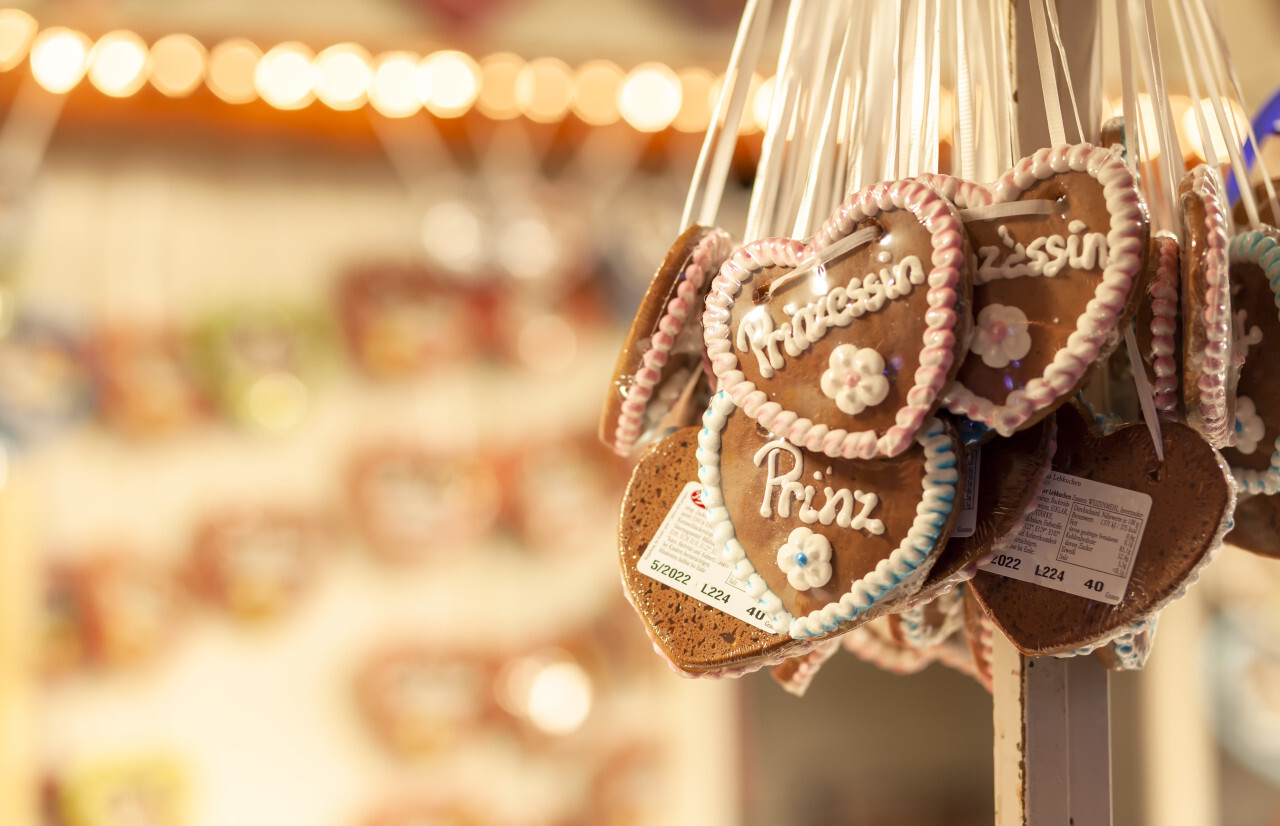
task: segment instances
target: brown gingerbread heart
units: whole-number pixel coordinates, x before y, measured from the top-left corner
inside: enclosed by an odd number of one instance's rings
[[[1280,495],[1252,495],[1241,497],[1233,513],[1234,526],[1225,538],[1225,542],[1258,555],[1280,559]]]
[[[638,565],[668,513],[675,507],[688,483],[698,480],[697,428],[682,428],[653,445],[641,455],[622,500],[618,539],[624,591],[643,621],[656,650],[676,671],[693,676],[735,676],[779,663],[788,657],[802,655],[813,648],[812,642],[769,633],[679,591],[641,572]]]
[[[699,477],[705,487],[704,500],[724,561],[763,609],[776,630],[797,638],[823,637],[846,630],[898,607],[914,595],[946,540],[958,513],[957,492],[964,466],[958,461],[959,444],[954,429],[935,418],[926,421],[911,449],[894,458],[871,461],[837,459],[800,448],[762,428],[722,391],[714,396],[698,436]]]
[[[960,207],[974,252],[974,334],[957,378],[943,395],[946,409],[1008,435],[1046,417],[1085,382],[1093,368],[1115,348],[1136,306],[1134,286],[1146,263],[1148,226],[1145,210],[1132,175],[1117,153],[1086,144],[1041,150],[1022,160],[988,188],[937,176],[925,177]]]
[[[1183,339],[1183,408],[1186,421],[1202,433],[1212,446],[1221,447],[1234,443],[1235,385],[1237,374],[1232,349],[1232,324],[1226,204],[1217,170],[1203,164],[1185,174],[1179,188],[1183,241],[1181,264],[1181,292]]]
[[[618,358],[603,408],[600,424],[600,439],[619,455],[629,455],[652,439],[656,426],[678,401],[686,385],[704,375],[704,352],[699,319],[707,289],[723,261],[733,249],[727,232],[694,224],[684,231],[668,251],[643,297]],[[711,391],[708,378],[702,404],[696,408],[700,414]],[[682,424],[696,424],[696,412],[693,420]]]
[[[808,244],[782,238],[752,242],[729,258],[713,283],[704,315],[705,339],[714,372],[735,403],[780,438],[832,457],[865,459],[896,456],[909,449],[918,430],[937,406],[939,394],[958,367],[957,351],[967,341],[969,288],[962,272],[968,248],[953,207],[928,186],[912,179],[876,185],[851,195]]]
[[[1145,424],[1126,424],[1107,436],[1101,436],[1090,415],[1076,402],[1058,409],[1058,446],[1053,463],[1054,471],[1150,495],[1150,511],[1133,560],[1130,580],[1119,604],[1113,605],[981,570],[969,585],[990,619],[1020,650],[1029,655],[1063,654],[1104,644],[1161,609],[1195,579],[1221,541],[1234,501],[1234,492],[1222,459],[1193,428],[1174,422],[1162,423],[1164,462],[1158,461],[1150,434]],[[1017,557],[1016,548],[1007,553]]]

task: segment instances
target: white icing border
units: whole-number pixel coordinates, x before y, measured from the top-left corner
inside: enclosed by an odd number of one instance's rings
[[[958,456],[941,420],[930,418],[914,440],[925,449],[925,467],[920,500],[912,525],[898,547],[878,563],[875,569],[858,581],[840,599],[801,618],[792,617],[751,563],[737,537],[722,494],[720,467],[721,433],[735,406],[729,394],[722,390],[712,398],[698,436],[699,479],[704,484],[703,499],[715,542],[721,546],[722,559],[733,566],[733,576],[746,583],[748,592],[764,609],[777,632],[801,639],[826,635],[872,608],[905,583],[928,574],[924,561],[941,548],[941,530],[957,499]]]
[[[1118,335],[1116,320],[1123,314],[1142,263],[1142,229],[1147,217],[1132,173],[1116,153],[1087,144],[1042,149],[1019,162],[990,187],[949,183],[944,176],[930,175],[925,180],[954,194],[960,208],[1016,201],[1022,193],[1036,183],[1059,174],[1082,171],[1101,183],[1111,219],[1107,236],[1108,262],[1092,299],[1077,320],[1076,328],[1040,376],[1029,381],[1024,388],[1011,392],[999,406],[954,380],[943,394],[944,405],[951,412],[992,428],[1005,437],[1022,428],[1033,416],[1060,403],[1072,391],[1095,362],[1107,340]],[[984,202],[967,203],[963,200],[981,194]]]
[[[708,233],[695,245],[686,258],[682,271],[675,275],[676,292],[651,332],[651,347],[642,355],[631,384],[616,390],[625,394],[615,426],[613,443],[609,446],[620,455],[630,455],[645,429],[645,419],[656,388],[662,381],[670,353],[686,323],[688,316],[699,306],[699,292],[728,256],[734,245],[728,233],[718,228],[709,228]]]
[[[1227,397],[1228,372],[1233,353],[1227,228],[1228,224],[1218,173],[1214,168],[1202,163],[1188,173],[1190,193],[1201,200],[1204,208],[1205,247],[1201,260],[1205,281],[1205,316],[1203,320],[1206,339],[1205,350],[1196,361],[1199,365],[1199,376],[1196,383],[1199,394],[1198,410],[1186,409],[1188,420],[1217,449],[1234,443],[1234,418],[1227,415],[1231,406]],[[1184,348],[1184,372],[1192,369],[1192,359]],[[1186,343],[1189,333],[1184,328],[1183,338]]]
[[[774,434],[808,450],[838,458],[894,457],[907,450],[927,417],[937,406],[938,398],[956,360],[958,307],[965,236],[953,206],[928,186],[914,179],[881,183],[852,194],[818,232],[811,245],[788,239],[764,239],[746,245],[725,262],[709,293],[704,314],[705,341],[714,372],[736,404]],[[781,406],[746,378],[733,351],[729,321],[736,298],[760,270],[771,266],[797,267],[808,257],[850,235],[859,222],[894,209],[907,209],[930,232],[932,244],[925,319],[919,366],[894,423],[881,435],[874,430],[850,431],[815,422]]]
[[[1238,234],[1231,239],[1229,247],[1229,263],[1252,263],[1261,267],[1269,282],[1276,299],[1276,305],[1280,308],[1280,242],[1271,234],[1258,231],[1250,231]],[[1237,483],[1244,493],[1275,495],[1280,492],[1280,435],[1275,442],[1270,468],[1262,471],[1232,466],[1231,471]],[[1265,365],[1259,369],[1268,369]]]

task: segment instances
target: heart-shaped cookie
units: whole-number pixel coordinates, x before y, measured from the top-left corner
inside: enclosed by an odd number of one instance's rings
[[[965,636],[973,663],[974,678],[990,692],[993,690],[993,673],[995,634],[996,630],[969,587],[964,589]]]
[[[1041,150],[1020,161],[991,186],[962,185],[943,176],[925,176],[960,208],[974,253],[974,334],[959,374],[943,395],[947,409],[1007,435],[1043,419],[1084,383],[1094,365],[1114,350],[1135,307],[1134,283],[1145,266],[1148,226],[1145,210],[1133,176],[1116,153],[1086,144]]]
[[[1280,346],[1280,238],[1269,232],[1251,231],[1238,234],[1231,239],[1228,250],[1236,337],[1235,344],[1243,361],[1239,376],[1234,424],[1235,445],[1222,449],[1243,494],[1280,495],[1280,388],[1275,381],[1273,357]]]
[[[1041,481],[1049,469],[1056,446],[1056,426],[1052,416],[1007,438],[996,437],[983,444],[965,448],[966,455],[978,451],[976,482],[966,480],[966,484],[976,488],[976,516],[971,535],[951,537],[920,588],[921,595],[931,595],[972,577],[976,572],[976,566],[995,549],[997,542],[1020,528],[1030,510],[1034,510]],[[971,462],[968,472],[973,473],[974,466]]]
[[[888,626],[895,642],[917,648],[930,648],[941,643],[963,627],[963,589],[953,587],[942,592],[929,601],[911,606],[888,616]]]
[[[652,437],[654,428],[678,400],[688,383],[704,374],[704,355],[701,326],[697,323],[710,282],[733,247],[729,235],[722,230],[692,224],[677,240],[663,259],[640,304],[618,358],[602,412],[599,438],[619,455],[630,455]],[[696,417],[684,425],[696,424]],[[705,403],[697,407],[699,414]]]
[[[1231,293],[1229,276],[1228,223],[1218,172],[1213,168],[1203,164],[1184,175],[1179,187],[1183,242],[1181,265],[1181,290],[1183,333],[1183,408],[1187,423],[1201,432],[1214,447],[1223,447],[1233,443],[1236,368],[1232,351]]]
[[[1180,296],[1180,249],[1177,239],[1169,235],[1159,235],[1152,239],[1154,272],[1140,301],[1135,318],[1135,334],[1158,415],[1162,420],[1176,420],[1179,416],[1181,340],[1178,335]]]
[[[850,628],[897,607],[915,593],[941,548],[958,513],[956,494],[962,471],[955,431],[936,418],[926,420],[911,449],[894,458],[874,461],[836,459],[801,448],[765,430],[722,391],[714,396],[698,436],[699,477],[705,487],[703,499],[725,562],[763,609],[776,630],[797,638],[823,637]]]
[[[1234,501],[1234,492],[1221,456],[1194,429],[1176,422],[1162,423],[1164,463],[1157,459],[1150,433],[1144,424],[1127,424],[1104,438],[1082,406],[1074,403],[1058,408],[1058,445],[1052,465],[1055,471],[1150,495],[1150,512],[1132,564],[1131,578],[1119,604],[1113,605],[982,571],[968,584],[992,621],[1021,651],[1029,655],[1066,654],[1107,643],[1181,594],[1195,579],[1221,541]]]
[[[1258,555],[1280,559],[1280,495],[1247,495],[1240,498],[1233,515],[1234,525],[1223,541]]]
[[[641,455],[622,500],[618,539],[623,583],[626,596],[641,617],[656,651],[677,671],[687,676],[738,676],[810,651],[814,643],[763,631],[642,573],[637,566],[663,521],[676,504],[688,482],[697,481],[698,463],[695,454],[698,442],[698,429],[685,427],[654,444]]]
[[[841,647],[839,639],[831,639],[821,643],[806,654],[788,659],[772,668],[770,673],[774,680],[787,692],[801,698],[824,663],[832,657]]]
[[[965,237],[952,206],[929,187],[915,180],[877,184],[850,196],[808,244],[781,238],[752,242],[730,257],[713,283],[704,318],[706,344],[714,372],[735,403],[779,438],[832,457],[865,459],[896,456],[909,449],[918,430],[937,406],[939,393],[956,370],[958,350],[967,339],[969,290],[961,272],[966,258]]]

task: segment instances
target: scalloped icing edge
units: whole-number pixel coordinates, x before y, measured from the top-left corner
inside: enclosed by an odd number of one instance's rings
[[[735,403],[778,437],[816,453],[844,459],[894,457],[908,449],[917,431],[937,406],[958,351],[955,334],[964,243],[963,227],[952,205],[926,184],[907,179],[877,184],[851,195],[821,228],[810,246],[790,239],[761,239],[745,246],[726,261],[712,285],[703,319],[706,347],[722,389],[729,392]],[[926,279],[928,308],[919,365],[904,405],[895,413],[895,424],[878,437],[875,430],[849,431],[814,422],[782,407],[745,377],[732,350],[729,318],[736,297],[761,269],[771,266],[798,267],[808,253],[820,251],[850,234],[856,223],[891,209],[907,209],[930,233],[933,249]]]
[[[1093,297],[1077,320],[1076,327],[1041,375],[1029,381],[1025,387],[1010,393],[1003,404],[997,405],[953,380],[942,396],[948,412],[985,424],[1004,436],[1011,435],[1035,415],[1060,403],[1079,383],[1096,361],[1104,341],[1116,331],[1115,319],[1124,312],[1141,263],[1141,228],[1145,220],[1141,199],[1130,171],[1116,153],[1086,143],[1042,149],[1020,161],[989,188],[975,187],[988,195],[987,204],[1013,201],[1035,182],[1071,172],[1084,172],[1102,184],[1111,219],[1107,236],[1108,262]],[[957,187],[957,198],[970,194],[974,190]]]
[[[721,547],[721,559],[733,566],[733,576],[747,584],[747,592],[762,607],[776,630],[799,640],[827,635],[871,609],[892,593],[905,591],[928,574],[924,561],[940,549],[941,529],[954,506],[958,476],[956,451],[941,421],[931,417],[914,440],[925,449],[925,472],[921,486],[921,500],[910,528],[898,547],[865,576],[855,582],[839,600],[800,618],[792,617],[755,569],[735,534],[720,485],[720,434],[735,406],[731,397],[723,389],[714,396],[704,416],[704,426],[698,434],[699,479],[703,484],[703,499],[716,543]]]
[[[676,275],[676,293],[668,303],[665,311],[653,328],[650,348],[643,353],[632,384],[626,389],[627,397],[622,404],[615,428],[612,449],[621,455],[630,455],[645,427],[645,419],[657,385],[661,382],[669,356],[690,314],[696,310],[699,292],[729,255],[733,247],[731,236],[721,228],[712,228],[691,251],[681,272]]]
[[[1216,449],[1229,445],[1234,435],[1234,420],[1228,422],[1227,379],[1232,348],[1228,240],[1227,232],[1228,222],[1221,193],[1222,187],[1217,172],[1204,163],[1187,173],[1191,183],[1191,192],[1203,202],[1205,213],[1204,223],[1206,235],[1202,267],[1206,280],[1206,316],[1205,321],[1206,345],[1196,386],[1199,391],[1199,421],[1197,428]],[[1227,357],[1216,357],[1209,352],[1216,344]],[[1188,356],[1184,352],[1184,370]],[[1222,331],[1220,335],[1214,334],[1215,328]]]
[[[952,586],[940,592],[929,601],[909,606],[898,613],[901,631],[905,643],[916,648],[927,648],[939,644],[957,630],[963,626],[964,614],[963,591]],[[951,604],[945,606],[946,618],[941,628],[932,639],[925,636],[924,614],[926,607],[938,602],[945,600]]]
[[[1269,281],[1278,306],[1280,306],[1280,240],[1266,232],[1250,231],[1238,234],[1232,238],[1229,247],[1230,263],[1253,263],[1261,267]],[[1280,437],[1276,438],[1270,468],[1262,471],[1231,466],[1233,477],[1244,493],[1252,495],[1258,494],[1273,495],[1280,493]]]
[[[1157,238],[1159,259],[1149,294],[1152,315],[1150,329],[1152,335],[1149,356],[1154,376],[1152,387],[1154,405],[1161,419],[1176,420],[1179,395],[1180,373],[1175,357],[1177,321],[1180,299],[1180,246],[1175,237],[1164,235]]]

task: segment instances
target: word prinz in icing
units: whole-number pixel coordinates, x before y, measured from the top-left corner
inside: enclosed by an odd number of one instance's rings
[[[835,524],[843,528],[862,530],[874,535],[882,535],[885,530],[882,520],[869,518],[871,511],[879,504],[878,494],[844,488],[834,489],[829,486],[822,488],[825,501],[820,509],[813,506],[818,490],[812,485],[802,484],[800,480],[804,471],[801,450],[782,439],[776,439],[762,446],[752,459],[757,467],[765,466],[767,476],[760,511],[762,517],[771,517],[775,509],[779,517],[792,517],[792,499],[799,505],[795,516],[807,524],[819,523],[829,526]],[[792,455],[792,467],[785,472],[780,472],[781,458],[784,452]],[[855,502],[862,505],[862,509],[855,515]]]
[[[1003,246],[979,246],[977,253],[979,263],[976,269],[975,283],[980,284],[996,280],[1033,276],[1055,277],[1067,267],[1081,271],[1107,267],[1108,255],[1107,236],[1100,232],[1088,232],[1088,227],[1083,221],[1073,220],[1068,225],[1069,236],[1055,234],[1037,238],[1027,246],[1015,240],[1005,225],[999,225],[997,231]],[[1007,256],[1000,260],[1002,254]]]
[[[880,310],[886,302],[908,296],[913,287],[925,283],[927,271],[918,256],[911,255],[890,267],[885,267],[864,277],[852,277],[846,286],[837,286],[817,300],[791,312],[791,320],[775,327],[772,317],[762,309],[748,314],[740,321],[735,343],[740,351],[750,350],[757,359],[761,374],[768,379],[785,364],[781,350],[791,357],[797,357],[824,336],[831,328],[846,327],[863,314]]]

